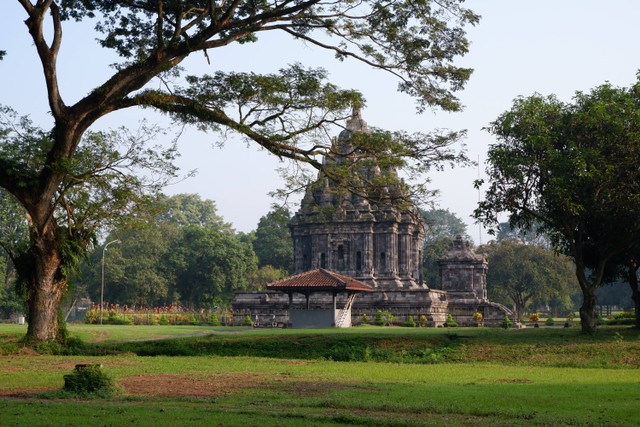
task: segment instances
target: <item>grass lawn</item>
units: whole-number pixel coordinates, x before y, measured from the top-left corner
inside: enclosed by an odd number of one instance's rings
[[[326,425],[399,426],[412,425],[527,426],[531,425],[630,426],[640,424],[640,338],[637,331],[627,328],[602,328],[594,338],[581,335],[576,329],[536,329],[516,331],[478,328],[449,329],[357,328],[346,330],[264,330],[185,327],[70,325],[70,333],[98,343],[70,356],[44,355],[22,348],[0,357],[0,425],[172,425],[275,426]],[[122,395],[107,399],[64,398],[59,392],[65,375],[78,363],[101,363],[123,389]],[[25,332],[15,325],[0,325],[0,339],[11,342]],[[181,335],[207,334],[179,339],[113,344],[105,343],[164,337],[179,333],[174,328],[182,328]],[[168,356],[172,347],[189,356]],[[96,356],[98,349],[111,354]],[[138,354],[157,354],[149,358]],[[337,361],[341,356],[352,361]]]

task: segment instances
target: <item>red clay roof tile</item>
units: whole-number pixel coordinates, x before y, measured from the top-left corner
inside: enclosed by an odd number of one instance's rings
[[[370,285],[331,271],[323,269],[318,269],[288,277],[288,278],[268,284],[266,289],[285,291],[308,290],[327,291],[325,290],[368,291],[374,290]]]

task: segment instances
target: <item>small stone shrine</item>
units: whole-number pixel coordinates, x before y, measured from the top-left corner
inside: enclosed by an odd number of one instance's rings
[[[430,289],[423,282],[421,272],[422,247],[424,238],[424,225],[416,208],[404,209],[385,203],[376,203],[376,197],[352,194],[340,189],[332,180],[320,172],[316,181],[308,187],[299,211],[293,217],[290,224],[294,245],[294,266],[296,275],[320,269],[369,285],[373,291],[363,293],[354,300],[349,301],[349,296],[320,290],[311,297],[308,292],[296,292],[294,287],[289,287],[286,293],[278,291],[278,286],[268,286],[266,292],[236,292],[233,303],[233,324],[241,324],[248,314],[256,327],[279,327],[294,326],[289,316],[290,310],[327,310],[338,306],[351,308],[351,325],[362,323],[364,315],[372,322],[377,311],[388,311],[395,316],[396,322],[404,323],[410,315],[417,322],[431,326],[441,326],[449,313],[460,326],[475,325],[473,313],[482,312],[485,324],[499,324],[510,311],[500,304],[490,302],[487,298],[486,283],[487,261],[483,255],[475,254],[468,243],[458,237],[450,251],[438,262],[443,290]],[[349,162],[347,154],[353,151],[350,141],[355,132],[370,133],[359,111],[355,110],[345,129],[333,143],[332,151],[338,154],[335,159],[324,161]],[[404,190],[398,185],[382,188],[382,194],[397,196]],[[375,165],[359,172],[369,178],[381,171]],[[335,316],[333,326],[343,326]]]

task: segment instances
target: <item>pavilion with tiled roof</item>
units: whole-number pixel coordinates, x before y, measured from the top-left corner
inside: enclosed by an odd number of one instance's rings
[[[347,327],[351,325],[351,308],[357,294],[361,292],[369,292],[374,289],[369,285],[346,276],[321,268],[295,275],[267,285],[267,289],[284,292],[289,295],[289,322],[291,327]],[[310,296],[315,293],[330,293],[332,297],[332,306],[329,310],[325,309],[310,309]],[[299,293],[304,295],[306,299],[306,310],[295,310],[291,309],[294,293]],[[344,292],[348,294],[344,309],[336,309],[336,298],[338,294]]]

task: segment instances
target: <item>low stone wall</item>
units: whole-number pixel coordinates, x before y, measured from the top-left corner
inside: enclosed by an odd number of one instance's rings
[[[481,301],[474,298],[459,298],[444,291],[424,289],[402,290],[385,291],[379,290],[359,294],[354,302],[351,313],[351,324],[355,325],[362,324],[365,313],[369,323],[373,323],[377,311],[387,311],[394,315],[396,324],[403,324],[410,315],[417,324],[423,315],[427,318],[426,326],[439,327],[445,322],[449,313],[460,326],[475,326],[474,313],[479,310],[484,316],[484,325],[498,326],[506,315],[511,315],[510,311],[501,305],[487,301]],[[253,321],[255,327],[290,327],[288,295],[275,291],[236,293],[233,303],[233,325],[240,325],[248,314]],[[332,297],[330,293],[317,293],[310,297],[310,310],[328,310],[332,308]],[[301,310],[306,309],[306,298],[300,294],[294,294],[292,309]],[[342,310],[346,302],[346,293],[337,296],[337,309]]]

